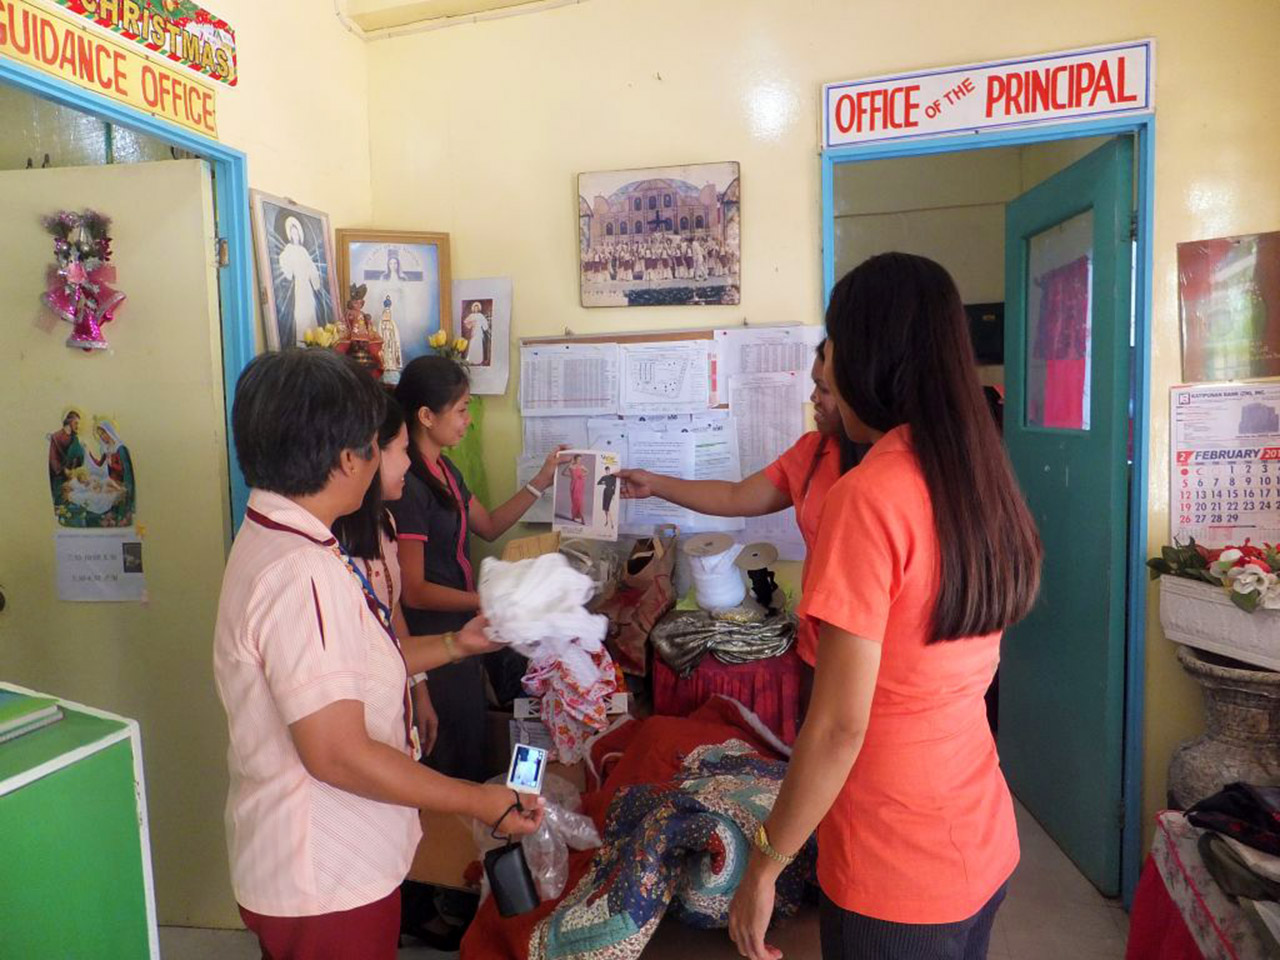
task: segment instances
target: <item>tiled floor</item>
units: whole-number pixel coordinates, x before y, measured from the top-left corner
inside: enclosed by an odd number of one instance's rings
[[[998,913],[989,956],[991,960],[1122,960],[1128,931],[1128,917],[1116,902],[1102,898],[1040,827],[1020,806],[1018,812],[1023,858],[1011,884],[1006,902]],[[214,931],[161,928],[161,943],[163,960],[260,960],[254,938],[245,932]],[[664,924],[644,955],[655,960],[732,960],[738,956],[724,932],[694,931],[675,924]],[[791,960],[819,960],[816,913],[809,911],[777,929],[769,938]],[[439,960],[451,956],[411,946],[400,951],[400,960]]]

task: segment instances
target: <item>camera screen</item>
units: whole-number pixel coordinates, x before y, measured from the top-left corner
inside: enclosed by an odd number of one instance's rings
[[[518,744],[514,747],[507,786],[522,792],[536,794],[540,793],[547,753],[543,749],[523,744]]]

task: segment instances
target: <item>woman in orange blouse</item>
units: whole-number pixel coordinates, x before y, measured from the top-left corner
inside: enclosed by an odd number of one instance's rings
[[[828,498],[799,613],[817,625],[817,649],[806,652],[816,667],[813,696],[777,804],[755,837],[756,847],[731,909],[730,932],[742,955],[757,960],[781,956],[763,941],[774,903],[774,883],[783,866],[817,827],[823,957],[868,960],[975,960],[986,956],[992,922],[1019,856],[1013,806],[985,715],[983,697],[998,664],[1001,631],[1030,612],[1039,586],[1041,544],[981,392],[961,300],[945,269],[921,257],[887,253],[866,261],[836,284],[827,313],[826,380],[835,388],[842,421],[851,439],[874,444],[862,463],[836,483]]]
[[[859,462],[869,447],[852,442],[845,434],[832,390],[825,376],[824,361],[826,342],[818,346],[811,374],[814,386],[810,399],[813,405],[816,430],[807,432],[770,465],[740,481],[692,480],[635,469],[620,471],[624,498],[657,497],[706,515],[732,517],[755,517],[795,507],[796,521],[806,547],[806,568],[818,538],[819,525],[827,495],[839,478]],[[811,625],[802,621],[797,635],[800,650],[817,646]]]

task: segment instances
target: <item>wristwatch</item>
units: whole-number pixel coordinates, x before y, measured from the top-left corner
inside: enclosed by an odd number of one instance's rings
[[[777,851],[770,842],[764,823],[761,821],[754,838],[754,844],[759,851],[784,867],[790,865],[796,858],[797,854],[784,855]]]

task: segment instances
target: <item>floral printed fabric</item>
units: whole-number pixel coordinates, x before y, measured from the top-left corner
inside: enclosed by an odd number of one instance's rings
[[[1176,905],[1205,960],[1249,960],[1267,955],[1244,913],[1214,882],[1200,856],[1197,847],[1202,831],[1191,825],[1181,812],[1163,812],[1157,818],[1157,830],[1152,854],[1170,897]]]
[[[607,710],[609,700],[618,688],[614,664],[607,651],[602,648],[590,655],[597,669],[595,677],[585,684],[559,660],[531,664],[523,679],[524,689],[532,696],[541,698],[541,717],[553,741],[560,763],[574,764],[585,757],[590,741],[608,725]]]
[[[587,873],[560,905],[534,929],[528,960],[632,960],[639,957],[669,906],[685,923],[702,928],[726,928],[728,909],[750,854],[750,837],[772,809],[787,767],[784,762],[766,759],[739,739],[699,748],[688,755],[679,774],[669,782],[627,788],[619,792],[609,811],[605,840]],[[815,845],[811,840],[795,863],[783,872],[778,885],[777,908],[780,915],[793,915],[815,866]]]

